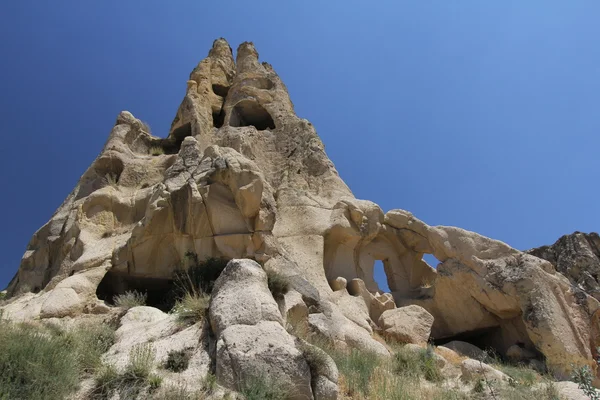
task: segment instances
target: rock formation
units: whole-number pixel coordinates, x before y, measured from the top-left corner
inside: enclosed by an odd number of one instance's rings
[[[573,366],[593,365],[594,343],[600,342],[597,313],[599,301],[571,285],[570,279],[593,294],[598,286],[598,236],[575,235],[546,248],[523,253],[503,243],[459,228],[427,225],[405,210],[394,210],[384,213],[376,203],[356,199],[338,174],[311,122],[297,117],[285,86],[269,64],[259,62],[253,43],[240,44],[235,61],[227,41],[218,38],[206,58],[191,72],[185,95],[166,138],[154,137],[143,123],[125,110],[119,115],[103,150],[47,224],[35,233],[7,290],[12,299],[2,308],[11,319],[58,318],[108,312],[113,296],[132,290],[146,291],[149,305],[159,306],[175,271],[189,251],[203,258],[251,259],[231,261],[216,284],[210,308],[210,327],[216,338],[216,371],[220,384],[234,389],[238,378],[254,368],[276,370],[280,380],[294,387],[298,399],[336,398],[337,370],[312,377],[297,340],[285,331],[286,323],[302,324],[340,347],[355,347],[387,356],[387,349],[372,333],[388,331],[399,340],[422,342],[428,338],[439,343],[461,340],[498,352],[503,357],[515,345],[546,364],[555,375],[567,376]],[[292,290],[277,301],[268,292],[263,268],[286,275]],[[384,293],[373,278],[374,262],[382,260],[391,293]],[[419,327],[404,332],[392,326],[416,315],[425,316]],[[423,261],[423,254],[433,254],[441,263],[435,268]],[[573,246],[588,247],[585,257],[573,256]],[[405,317],[396,305],[420,311]],[[152,318],[167,321],[162,314]]]
[[[546,260],[552,263],[557,270],[568,278],[572,283],[600,301],[600,236],[596,233],[587,233],[576,232],[569,235],[565,235],[558,239],[553,245],[536,248],[527,251],[527,253]]]

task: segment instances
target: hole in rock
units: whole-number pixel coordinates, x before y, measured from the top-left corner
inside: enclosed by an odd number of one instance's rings
[[[429,265],[434,268],[437,269],[438,264],[442,263],[432,254],[423,254],[423,255],[422,259]]]
[[[106,180],[108,175],[112,181],[118,182],[118,181],[124,169],[124,165],[122,160],[118,158],[114,157],[103,157],[98,160],[95,165],[95,170],[98,175],[102,179]]]
[[[212,114],[213,120],[213,126],[216,128],[221,128],[223,125],[225,116],[225,112],[223,109],[218,113],[214,113]]]
[[[229,124],[233,127],[253,126],[258,130],[275,129],[275,125],[273,119],[266,109],[256,102],[249,100],[242,100],[235,105],[231,113]]]
[[[437,346],[443,346],[448,343],[454,341],[460,341],[469,343],[491,354],[494,354],[503,357],[505,356],[505,345],[503,341],[502,331],[500,326],[496,326],[463,332],[453,336],[438,339],[434,338],[434,344]]]
[[[146,305],[154,307],[166,312],[171,310],[175,302],[173,294],[173,281],[169,279],[152,278],[133,276],[127,274],[110,271],[108,271],[98,286],[96,293],[97,297],[109,304],[114,305],[114,300],[115,296],[124,294],[129,291],[135,291],[147,295]]]
[[[229,88],[230,87],[217,84],[213,84],[212,87],[213,92],[217,95],[224,98],[227,96],[229,89]]]
[[[391,292],[389,287],[387,275],[384,268],[384,264],[382,260],[376,260],[374,264],[374,279],[375,281],[383,292],[387,293]]]
[[[191,123],[187,123],[175,129],[172,133],[169,138],[160,140],[160,145],[163,149],[166,154],[176,154],[179,152],[182,143],[185,137],[192,136],[192,130]]]

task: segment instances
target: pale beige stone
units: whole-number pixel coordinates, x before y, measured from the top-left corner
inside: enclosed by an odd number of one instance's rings
[[[462,379],[466,381],[472,381],[483,378],[489,381],[495,381],[500,382],[509,380],[508,376],[502,372],[481,361],[472,359],[466,359],[461,363]]]
[[[427,312],[424,308],[414,305],[384,311],[379,318],[378,324],[382,329],[385,335],[390,338],[399,342],[420,344],[427,343],[429,338],[434,320],[433,316]]]

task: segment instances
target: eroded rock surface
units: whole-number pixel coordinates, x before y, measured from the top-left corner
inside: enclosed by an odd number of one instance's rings
[[[218,283],[211,304],[210,321],[218,340],[216,361],[219,379],[230,388],[236,386],[240,377],[255,367],[280,372],[282,381],[297,388],[299,398],[335,398],[332,376],[313,377],[295,339],[286,330],[283,324],[301,325],[341,348],[357,348],[388,356],[389,350],[372,335],[391,328],[387,316],[401,313],[396,307],[422,307],[427,314],[406,323],[406,335],[416,342],[428,336],[437,341],[465,340],[482,348],[490,347],[504,357],[515,345],[535,361],[544,362],[557,376],[568,376],[572,366],[594,366],[595,347],[600,343],[597,291],[598,236],[575,234],[552,246],[523,253],[503,243],[459,228],[428,225],[402,209],[383,212],[375,202],[356,199],[338,174],[312,124],[296,116],[286,88],[270,64],[258,62],[258,54],[251,42],[239,45],[236,58],[225,39],[216,40],[208,55],[190,74],[182,103],[165,138],[153,136],[146,125],[126,110],[120,113],[101,153],[49,221],[34,234],[7,292],[9,298],[1,307],[7,317],[17,320],[67,318],[109,312],[113,297],[133,289],[147,293],[149,305],[162,306],[174,271],[191,251],[201,260],[211,257],[234,259]],[[276,302],[266,288],[265,270],[278,272],[290,282],[290,293]],[[374,264],[381,260],[391,293],[385,293],[374,278]],[[441,263],[433,268],[423,260],[423,254],[433,254]]]

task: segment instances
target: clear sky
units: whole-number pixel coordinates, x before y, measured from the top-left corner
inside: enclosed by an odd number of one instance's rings
[[[223,2],[135,0],[69,1],[18,1],[3,1],[0,7],[0,126],[3,137],[0,164],[3,185],[0,207],[3,213],[0,272],[0,289],[10,281],[33,233],[48,220],[101,149],[120,110],[128,110],[151,125],[154,134],[165,136],[185,91],[186,81],[195,64],[206,56],[214,38],[225,37],[234,49],[243,41],[254,41],[262,60],[271,63],[287,85],[298,115],[313,122],[340,174],[358,198],[373,200],[384,209],[404,208],[431,225],[456,225],[506,242],[520,250],[554,242],[561,235],[575,231],[599,231],[600,155],[600,4],[597,0],[409,1],[231,1]]]

